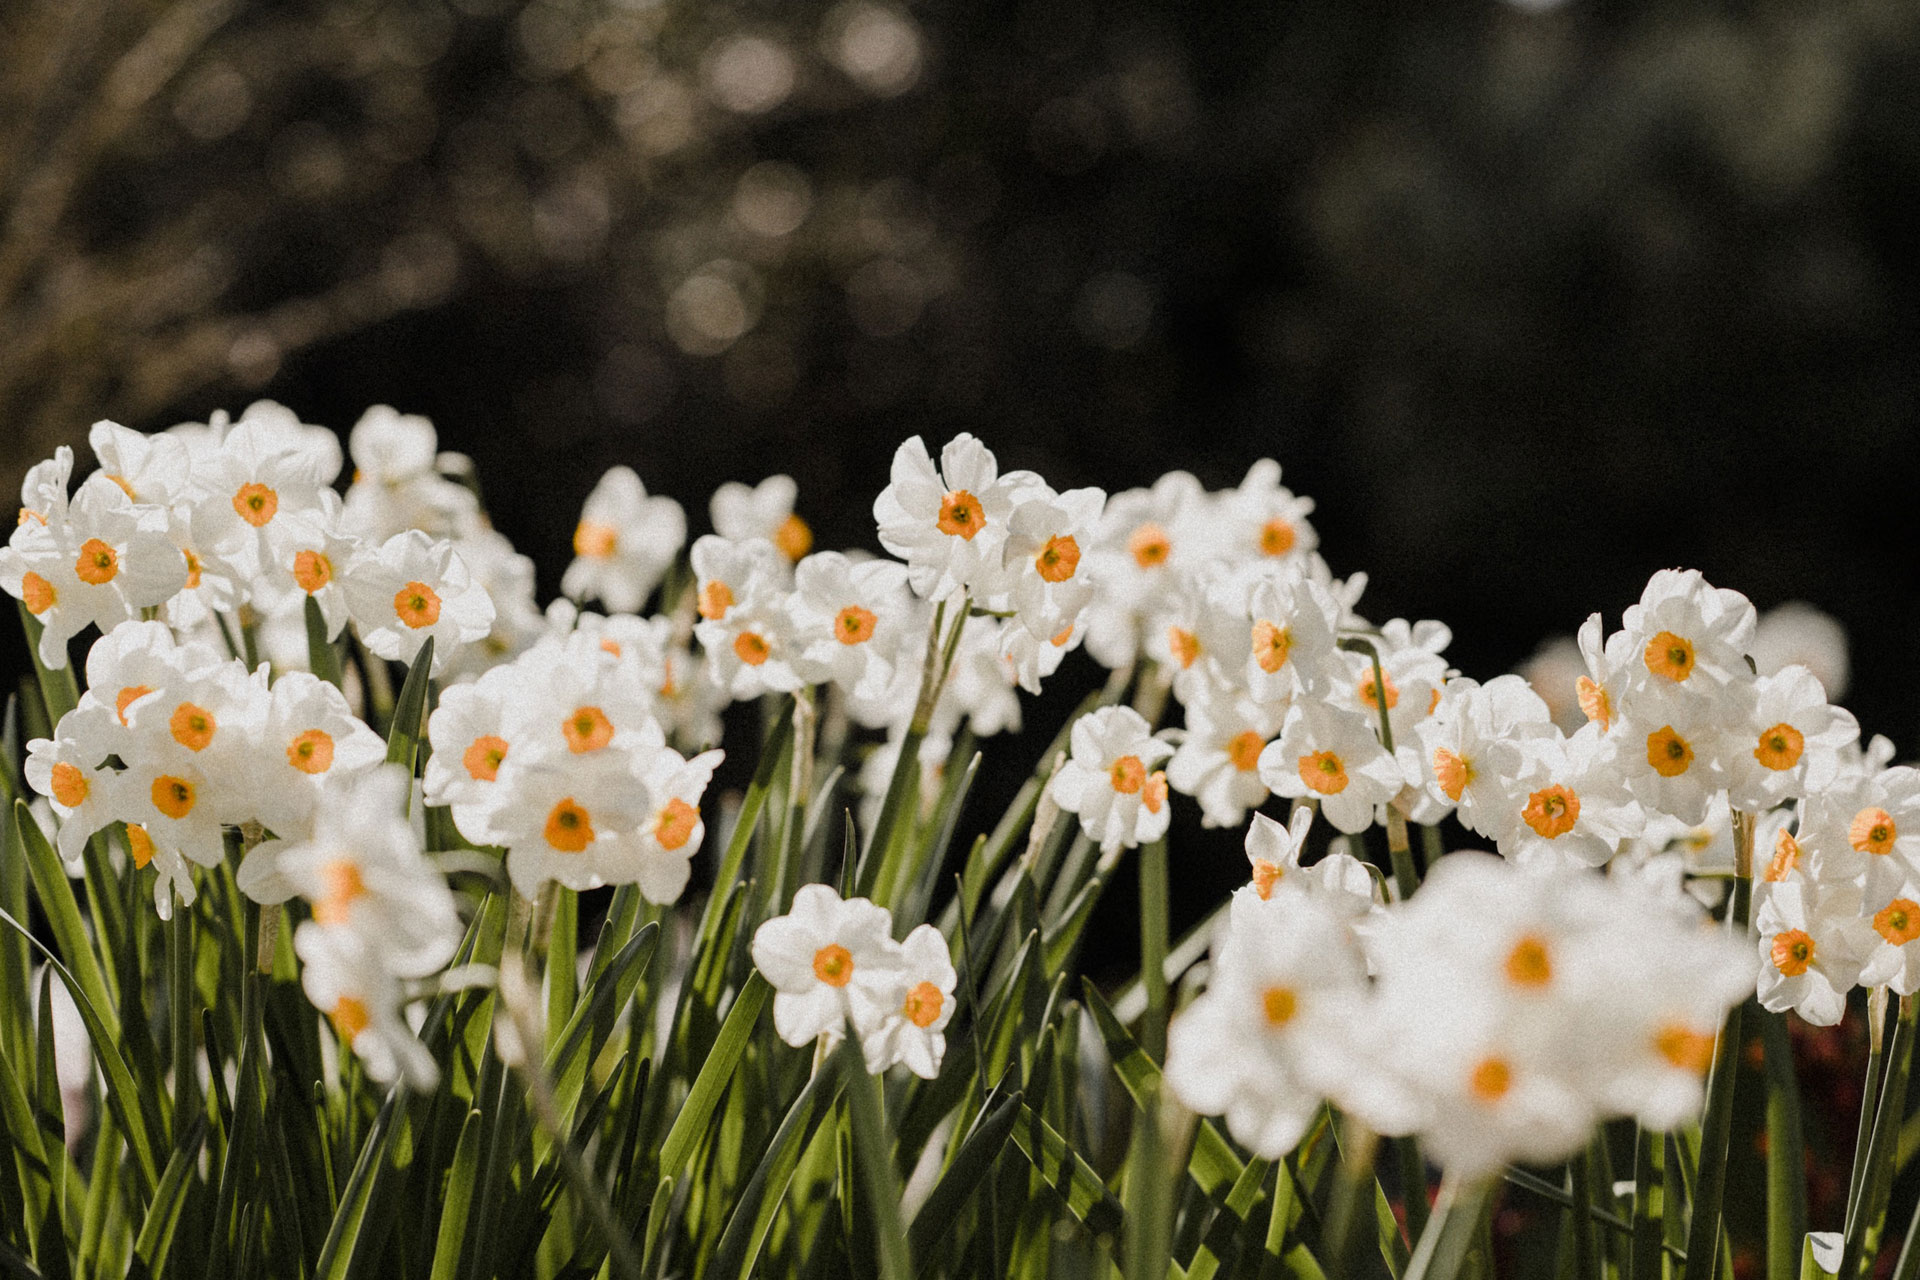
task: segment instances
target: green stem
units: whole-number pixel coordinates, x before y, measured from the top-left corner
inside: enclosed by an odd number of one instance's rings
[[[1635,1149],[1635,1172],[1630,1263],[1630,1280],[1659,1280],[1661,1273],[1662,1222],[1666,1211],[1661,1174],[1662,1136],[1641,1125],[1637,1130]]]
[[[1348,1116],[1333,1129],[1341,1152],[1323,1237],[1325,1266],[1330,1280],[1342,1280],[1360,1274],[1358,1251],[1362,1233],[1359,1227],[1363,1204],[1370,1204],[1375,1189],[1374,1160],[1378,1144],[1377,1135]],[[1421,1241],[1433,1234],[1443,1215],[1437,1211]]]
[[[1141,847],[1139,870],[1142,980],[1147,997],[1147,1010],[1139,1038],[1142,1047],[1156,1063],[1164,1059],[1170,989],[1164,972],[1168,943],[1168,875],[1166,842],[1161,838]]]
[[[1885,1067],[1885,1018],[1888,995],[1886,987],[1873,988],[1868,997],[1869,1054],[1865,1081],[1862,1088],[1861,1106],[1856,1129],[1856,1138],[1848,1188],[1846,1228],[1851,1228],[1855,1207],[1860,1203],[1861,1189]]]
[[[176,1148],[181,1144],[189,1128],[188,1117],[199,1110],[195,1098],[197,1075],[194,1065],[194,956],[192,911],[180,903],[176,894],[168,932],[170,1043],[172,1063],[174,1100],[173,1119]]]
[[[1891,1162],[1904,1112],[1915,1034],[1915,1018],[1920,1002],[1903,996],[1891,1046],[1887,1054],[1884,1085],[1876,1113],[1858,1204],[1850,1204],[1842,1265],[1839,1275],[1844,1280],[1853,1280],[1864,1261],[1870,1261],[1876,1249],[1891,1181]]]
[[[1742,1038],[1743,1003],[1730,1010],[1717,1044],[1709,1081],[1701,1132],[1698,1166],[1688,1238],[1685,1280],[1713,1280],[1721,1237],[1721,1219],[1734,1096]],[[1753,815],[1737,810],[1733,816],[1736,868],[1727,927],[1744,939],[1747,934],[1752,890],[1751,876],[1754,823]]]
[[[1402,1280],[1451,1280],[1458,1274],[1477,1235],[1495,1183],[1495,1179],[1482,1179],[1462,1186],[1454,1175],[1449,1175],[1442,1183],[1432,1219],[1422,1234]]]
[[[1794,1280],[1807,1219],[1803,1132],[1791,1044],[1783,1014],[1768,1013],[1761,1016],[1768,1090],[1766,1116],[1767,1150],[1767,1273],[1770,1280]]]

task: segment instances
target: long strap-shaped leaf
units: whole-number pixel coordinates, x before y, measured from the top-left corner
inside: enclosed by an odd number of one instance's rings
[[[916,1213],[908,1229],[908,1243],[913,1256],[919,1260],[918,1269],[923,1275],[936,1255],[936,1246],[942,1237],[952,1231],[961,1209],[980,1187],[1005,1146],[1018,1119],[1024,1096],[1018,1092],[1002,1094],[997,1090],[984,1101],[981,1114],[960,1145],[950,1163]]]
[[[659,1169],[661,1177],[678,1177],[698,1140],[705,1136],[724,1087],[732,1075],[772,988],[756,969],[732,1005],[714,1045],[661,1146]]]
[[[1124,1219],[1123,1208],[1088,1164],[1068,1146],[1064,1138],[1023,1102],[1012,1131],[1016,1144],[1077,1220],[1097,1237],[1113,1237],[1120,1229]]]
[[[136,1258],[149,1280],[161,1280],[169,1256],[170,1246],[185,1200],[189,1177],[194,1173],[206,1127],[205,1115],[198,1115],[184,1132],[167,1165],[134,1246]]]
[[[797,1167],[803,1149],[839,1094],[842,1084],[839,1056],[829,1056],[788,1110],[754,1172],[738,1198],[705,1276],[744,1280],[753,1271],[776,1212]]]

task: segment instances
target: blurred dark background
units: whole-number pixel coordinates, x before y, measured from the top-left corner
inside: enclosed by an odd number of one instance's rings
[[[539,564],[543,599],[556,590],[580,502],[604,467],[627,462],[705,527],[705,498],[720,481],[790,472],[822,546],[874,544],[870,508],[900,438],[968,431],[1059,485],[1138,486],[1177,466],[1223,487],[1266,454],[1308,495],[1336,573],[1369,572],[1366,614],[1447,619],[1459,667],[1487,678],[1602,608],[1613,621],[1655,568],[1693,565],[1765,606],[1802,598],[1839,617],[1853,637],[1852,707],[1909,753],[1920,740],[1920,586],[1911,549],[1920,325],[1920,7],[1905,0],[1724,3],[1624,0],[1146,4],[1097,0],[709,3],[678,0],[13,1],[0,30],[0,483],[103,416],[150,429],[269,396],[343,432],[370,402],[425,414],[479,465],[495,523]],[[1188,918],[1220,891],[1210,877],[1180,878]],[[1070,705],[1063,687],[1031,712],[1044,733]],[[2,659],[10,686],[25,658],[9,626]],[[1081,658],[1062,685],[1097,679]]]

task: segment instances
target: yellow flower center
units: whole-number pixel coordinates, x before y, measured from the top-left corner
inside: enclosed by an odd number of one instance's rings
[[[196,797],[195,787],[185,779],[170,775],[160,775],[153,780],[150,789],[150,799],[156,810],[168,817],[177,820],[186,818],[194,808]]]
[[[1674,682],[1683,682],[1691,676],[1695,660],[1694,648],[1690,641],[1670,631],[1661,631],[1648,642],[1643,652],[1643,660],[1648,670],[1653,674]]]
[[[1303,782],[1313,791],[1325,795],[1337,794],[1347,787],[1349,779],[1340,756],[1331,750],[1323,750],[1298,757],[1297,766],[1298,773]]]
[[[734,652],[741,662],[750,666],[758,666],[766,662],[770,655],[770,647],[765,638],[754,632],[744,631],[735,638],[733,645]]]
[[[188,571],[185,589],[191,590],[199,587],[202,581],[203,567],[201,561],[191,549],[183,549],[183,555]]]
[[[1496,1102],[1510,1091],[1512,1084],[1512,1069],[1505,1059],[1497,1057],[1489,1057],[1479,1062],[1472,1071],[1469,1078],[1469,1088],[1475,1098],[1484,1103]]]
[[[1257,768],[1260,755],[1265,745],[1265,740],[1256,730],[1248,729],[1234,736],[1226,745],[1226,753],[1234,768],[1241,772],[1251,772]]]
[[[978,499],[967,490],[956,490],[945,494],[941,504],[936,524],[941,533],[970,541],[985,524],[984,510]]]
[[[1170,653],[1183,670],[1190,668],[1197,659],[1201,650],[1199,639],[1193,632],[1174,625],[1169,627],[1167,636]]]
[[[233,508],[243,521],[256,528],[263,527],[273,519],[277,511],[278,501],[276,491],[260,483],[248,483],[237,490],[232,500]]]
[[[1267,988],[1262,995],[1262,1011],[1268,1026],[1275,1028],[1283,1027],[1293,1020],[1298,1010],[1298,995],[1292,988],[1282,985],[1276,985]]]
[[[90,538],[82,546],[75,563],[75,571],[80,580],[92,585],[104,585],[113,580],[118,571],[118,557],[112,547],[99,538]]]
[[[657,815],[654,826],[655,838],[662,848],[669,851],[677,851],[687,843],[700,820],[698,809],[678,797],[669,800]]]
[[[772,539],[776,546],[789,561],[796,563],[807,555],[813,543],[813,535],[807,523],[798,514],[790,513],[774,533]]]
[[[1794,836],[1783,829],[1778,833],[1775,850],[1763,877],[1765,881],[1775,883],[1784,882],[1797,867],[1802,850]]]
[[[117,717],[123,726],[128,724],[126,713],[130,705],[135,701],[153,692],[149,686],[141,685],[122,687],[116,698],[116,709]]]
[[[325,863],[319,871],[323,887],[320,895],[313,903],[313,919],[323,925],[337,925],[346,922],[353,904],[368,892],[358,864],[346,859],[337,859]]]
[[[582,754],[598,750],[606,746],[614,735],[614,726],[598,706],[582,706],[575,709],[562,723],[563,735],[572,754]]]
[[[1702,1076],[1712,1064],[1714,1037],[1679,1024],[1666,1024],[1655,1035],[1655,1048],[1660,1055],[1673,1066]]]
[[[1275,673],[1288,661],[1292,640],[1289,628],[1265,620],[1253,622],[1251,629],[1251,644],[1253,656],[1260,669],[1269,674]]]
[[[309,595],[316,593],[332,582],[333,568],[329,558],[320,551],[309,549],[298,552],[294,559],[293,574],[298,586]]]
[[[1171,554],[1171,543],[1167,532],[1156,523],[1146,522],[1136,527],[1129,538],[1128,548],[1138,566],[1143,569],[1150,569],[1165,563]]]
[[[606,559],[614,555],[618,544],[617,530],[612,526],[596,522],[582,520],[576,527],[573,544],[576,555],[587,559]]]
[[[156,852],[151,836],[143,826],[129,823],[126,827],[126,833],[129,855],[136,869],[143,869],[151,863]]]
[[[924,1029],[932,1025],[939,1017],[944,1007],[945,997],[940,988],[930,981],[922,981],[909,990],[903,1005],[903,1013],[914,1026]]]
[[[417,629],[431,626],[437,622],[441,611],[441,599],[434,590],[424,583],[417,581],[409,581],[394,596],[394,606],[397,618],[410,628]]]
[[[74,809],[84,803],[90,792],[90,784],[84,772],[72,763],[59,762],[52,766],[50,783],[52,798],[65,808]]]
[[[1297,532],[1293,525],[1285,519],[1276,517],[1268,520],[1262,525],[1258,537],[1258,546],[1262,554],[1272,557],[1282,556],[1293,549],[1297,542]]]
[[[1770,950],[1771,961],[1782,974],[1789,977],[1804,974],[1815,958],[1816,950],[1814,940],[1803,930],[1789,930],[1776,935]]]
[[[1647,736],[1647,761],[1656,773],[1664,777],[1677,777],[1687,772],[1694,758],[1694,753],[1689,743],[1670,726],[1664,726]]]
[[[1135,794],[1141,791],[1146,781],[1146,771],[1141,760],[1135,755],[1124,755],[1114,761],[1109,770],[1111,787],[1117,792],[1124,794]]]
[[[343,996],[336,1003],[329,1016],[341,1040],[350,1047],[356,1038],[370,1026],[371,1020],[369,1010],[363,1001],[349,996]]]
[[[1532,793],[1522,813],[1523,820],[1536,834],[1546,839],[1554,839],[1572,830],[1580,813],[1580,802],[1577,794],[1567,787],[1555,784]]]
[[[1252,883],[1257,895],[1263,900],[1270,899],[1273,887],[1284,878],[1284,869],[1281,865],[1264,860],[1254,860],[1252,867]]]
[[[1458,754],[1446,748],[1437,748],[1433,755],[1433,765],[1436,778],[1443,792],[1449,800],[1458,803],[1465,789],[1473,780],[1474,772],[1468,761]]]
[[[196,752],[201,751],[211,744],[217,729],[217,723],[213,715],[204,708],[190,702],[183,702],[176,707],[169,721],[170,734],[178,743]]]
[[[334,741],[328,733],[319,729],[310,729],[299,734],[292,739],[287,749],[287,758],[290,765],[297,770],[312,775],[323,774],[329,770],[334,756]]]
[[[493,781],[497,779],[498,771],[508,750],[508,743],[500,737],[492,735],[483,735],[475,739],[462,754],[462,763],[471,778],[480,781]]]
[[[1357,686],[1358,697],[1361,702],[1376,713],[1381,709],[1379,694],[1373,671],[1369,670],[1361,678]],[[1396,707],[1399,700],[1399,693],[1392,679],[1382,673],[1385,682],[1386,704],[1387,710]]]
[[[1584,674],[1576,680],[1576,694],[1578,703],[1583,713],[1589,720],[1599,724],[1603,732],[1610,727],[1612,716],[1611,700],[1606,690]]]
[[[702,585],[697,598],[697,611],[702,618],[710,621],[722,619],[734,603],[734,596],[728,584],[718,579],[713,579]]]
[[[28,611],[37,617],[50,609],[57,603],[58,593],[49,581],[30,569],[23,574],[21,599]]]
[[[836,639],[841,643],[849,646],[864,643],[872,638],[877,622],[877,617],[873,612],[858,605],[849,605],[841,610],[835,621],[834,632]]]
[[[1040,576],[1049,583],[1059,583],[1070,579],[1076,572],[1081,553],[1076,539],[1069,535],[1057,535],[1049,538],[1035,559],[1036,568]]]
[[[1536,935],[1528,934],[1519,939],[1509,953],[1504,965],[1504,971],[1509,981],[1522,988],[1539,988],[1549,984],[1553,975],[1553,968],[1546,940]]]
[[[1856,851],[1878,855],[1891,854],[1898,834],[1897,824],[1886,810],[1876,807],[1869,807],[1858,812],[1849,826],[1849,842]]]
[[[581,853],[594,841],[595,834],[589,813],[570,796],[558,802],[549,813],[544,828],[545,841],[556,851],[568,853]]]
[[[1873,926],[1878,934],[1888,943],[1895,946],[1902,946],[1920,937],[1920,903],[1904,898],[1896,898],[1873,917]]]
[[[840,988],[846,986],[853,976],[854,960],[848,949],[836,943],[830,943],[817,950],[813,960],[813,970],[818,980],[831,987]]]
[[[1142,802],[1150,813],[1158,814],[1166,802],[1168,794],[1168,785],[1163,771],[1156,771],[1146,779],[1142,789]]]
[[[1780,771],[1792,768],[1800,759],[1804,749],[1804,735],[1791,724],[1782,722],[1763,732],[1759,737],[1754,756],[1765,767],[1771,770]]]

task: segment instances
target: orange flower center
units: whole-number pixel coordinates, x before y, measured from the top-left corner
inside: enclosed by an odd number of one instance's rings
[[[1136,527],[1129,538],[1128,548],[1138,566],[1143,569],[1153,568],[1165,563],[1171,554],[1170,538],[1164,529],[1156,523],[1146,522]]]
[[[1784,882],[1797,867],[1802,849],[1793,835],[1782,829],[1777,836],[1775,851],[1764,874],[1764,881],[1775,883]]]
[[[1873,917],[1873,927],[1890,945],[1902,946],[1920,937],[1920,905],[1911,899],[1896,898]]]
[[[1163,771],[1156,771],[1147,778],[1142,789],[1142,802],[1150,813],[1158,814],[1165,805],[1168,794],[1168,785]]]
[[[328,557],[319,551],[309,549],[298,552],[294,559],[293,574],[297,584],[302,590],[311,595],[326,587],[333,578],[333,567]]]
[[[204,708],[190,702],[183,702],[176,707],[169,721],[171,736],[180,744],[196,752],[200,751],[210,745],[217,729],[217,723],[213,715]]]
[[[1443,792],[1449,800],[1457,803],[1474,776],[1471,765],[1460,755],[1445,748],[1437,748],[1433,755],[1433,765],[1436,778]]]
[[[1754,756],[1765,767],[1771,770],[1779,771],[1792,768],[1800,759],[1804,749],[1804,735],[1791,724],[1782,722],[1760,734]]]
[[[1341,757],[1333,751],[1323,750],[1298,757],[1297,766],[1298,773],[1302,780],[1311,790],[1324,795],[1337,794],[1345,789],[1349,782]]]
[[[967,490],[956,490],[945,494],[940,507],[937,522],[938,529],[944,534],[970,541],[985,524],[984,510],[978,499]]]
[[[1357,689],[1359,700],[1366,706],[1377,713],[1380,709],[1379,691],[1376,686],[1374,674],[1370,669],[1358,682]],[[1396,707],[1399,700],[1399,693],[1392,679],[1382,673],[1385,684],[1387,710]]]
[[[1677,777],[1687,772],[1694,758],[1694,753],[1689,743],[1670,726],[1664,726],[1647,737],[1647,761],[1656,773],[1664,777]]]
[[[594,840],[595,834],[588,811],[575,802],[571,796],[558,802],[550,811],[545,824],[544,837],[549,846],[559,852],[580,853]]]
[[[1553,969],[1546,941],[1537,935],[1529,934],[1519,939],[1509,953],[1504,965],[1504,971],[1508,979],[1517,986],[1528,988],[1545,987],[1552,979]]]
[[[1226,745],[1227,755],[1234,768],[1241,772],[1251,772],[1257,768],[1260,755],[1265,745],[1265,740],[1256,730],[1248,729],[1234,736]]]
[[[118,571],[118,557],[112,547],[99,538],[90,538],[82,546],[75,563],[75,574],[84,582],[94,585],[104,585],[113,580]]]
[[[770,655],[770,647],[765,638],[755,632],[743,631],[735,639],[733,645],[734,652],[741,662],[750,666],[758,666],[766,662]]]
[[[1886,810],[1871,806],[1858,812],[1849,826],[1849,842],[1856,851],[1880,855],[1891,854],[1898,834],[1897,824]]]
[[[367,889],[359,867],[350,860],[338,859],[325,863],[320,870],[323,891],[313,904],[313,919],[323,925],[337,925],[346,922],[353,903],[367,894]]]
[[[1070,579],[1076,572],[1081,553],[1076,539],[1069,535],[1057,535],[1050,538],[1035,558],[1036,570],[1044,580],[1051,583],[1058,583]]]
[[[614,735],[614,727],[601,709],[595,706],[582,706],[575,709],[562,723],[563,733],[571,753],[582,754],[598,750],[606,746]]]
[[[670,799],[660,811],[656,819],[654,829],[656,841],[667,851],[677,851],[687,843],[700,820],[698,809],[678,797]]]
[[[434,625],[438,621],[441,610],[441,599],[433,589],[423,582],[409,581],[394,596],[394,606],[397,618],[410,628],[417,629]]]
[[[1117,792],[1124,794],[1135,794],[1141,791],[1146,781],[1146,771],[1141,760],[1135,755],[1124,755],[1114,761],[1109,770],[1111,787]]]
[[[1583,713],[1589,720],[1599,724],[1603,732],[1609,728],[1612,717],[1611,700],[1606,690],[1584,674],[1576,680],[1576,698]]]
[[[831,987],[840,988],[846,986],[853,976],[854,960],[848,949],[836,943],[830,943],[817,950],[813,962],[813,970],[818,980]]]
[[[1510,1091],[1512,1084],[1512,1069],[1505,1059],[1497,1057],[1485,1058],[1475,1066],[1469,1077],[1469,1088],[1474,1097],[1484,1103],[1496,1102]]]
[[[930,981],[921,981],[908,992],[903,1005],[903,1013],[914,1026],[924,1029],[932,1025],[939,1017],[944,1008],[945,998],[940,988]]]
[[[264,485],[256,482],[244,485],[236,491],[232,500],[233,508],[243,521],[256,528],[263,527],[273,519],[277,511],[278,501],[276,491]]]
[[[1275,1028],[1283,1027],[1293,1020],[1298,1010],[1297,994],[1292,988],[1282,985],[1269,987],[1262,993],[1262,1011],[1268,1026]]]
[[[1260,620],[1253,623],[1251,630],[1251,641],[1253,656],[1260,669],[1269,674],[1275,673],[1288,661],[1292,640],[1289,629],[1266,620]]]
[[[143,869],[151,863],[155,854],[154,844],[150,835],[143,826],[129,823],[126,827],[126,835],[129,854],[136,868]]]
[[[128,724],[126,714],[129,707],[134,701],[153,692],[149,686],[141,685],[123,687],[116,697],[116,711],[118,719],[123,726]]]
[[[66,808],[75,809],[85,802],[90,791],[90,784],[84,772],[72,763],[60,762],[52,766],[50,784],[53,799]]]
[[[319,729],[310,729],[299,734],[292,739],[287,749],[287,758],[290,765],[297,770],[312,775],[323,774],[330,769],[334,755],[334,741],[328,733]]]
[[[1655,1038],[1655,1047],[1658,1053],[1673,1066],[1702,1076],[1713,1062],[1714,1036],[1696,1031],[1681,1024],[1668,1024],[1658,1031]]]
[[[723,618],[734,602],[734,596],[730,588],[724,581],[713,579],[702,585],[697,596],[697,611],[704,620],[717,620]]]
[[[187,566],[188,574],[186,582],[186,589],[190,590],[198,588],[201,584],[203,569],[202,563],[192,550],[183,548],[183,556]]]
[[[1183,670],[1190,668],[1199,656],[1201,648],[1198,638],[1195,633],[1175,625],[1169,627],[1167,639],[1170,652]]]
[[[155,808],[165,816],[177,820],[186,818],[194,808],[196,797],[195,787],[185,779],[170,775],[160,775],[153,780],[150,789],[150,798]]]
[[[1258,536],[1258,545],[1262,554],[1272,557],[1282,556],[1293,549],[1297,542],[1297,533],[1293,525],[1285,519],[1277,517],[1264,522]]]
[[[772,541],[788,560],[796,563],[807,555],[813,544],[813,535],[807,523],[798,514],[790,513],[782,522],[773,535]]]
[[[492,735],[483,735],[475,739],[462,754],[462,763],[470,777],[478,781],[490,782],[497,779],[498,771],[508,750],[508,743],[502,738]]]
[[[573,541],[575,555],[591,559],[603,559],[611,557],[617,548],[618,538],[616,529],[610,525],[584,520],[577,525]]]
[[[1522,814],[1523,819],[1534,832],[1545,839],[1554,839],[1572,830],[1580,813],[1580,802],[1577,794],[1567,787],[1556,784],[1532,793]]]
[[[363,1001],[349,996],[343,996],[336,1003],[329,1016],[341,1040],[350,1046],[357,1037],[370,1026],[371,1020],[369,1010]]]
[[[28,611],[37,617],[57,604],[58,593],[49,581],[30,569],[23,574],[21,599]]]
[[[836,639],[841,643],[849,646],[864,643],[872,638],[877,622],[877,617],[873,612],[858,605],[849,605],[841,610],[835,621],[834,632]]]
[[[1804,930],[1790,930],[1776,935],[1770,951],[1771,961],[1784,976],[1796,976],[1804,974],[1815,958],[1816,950],[1814,940]]]
[[[1252,883],[1257,895],[1263,900],[1269,899],[1274,886],[1284,878],[1284,869],[1281,865],[1264,860],[1254,860],[1252,867]]]
[[[1653,674],[1675,682],[1683,682],[1691,675],[1695,660],[1694,649],[1690,641],[1669,631],[1661,631],[1648,642],[1643,653],[1643,659],[1648,670]]]

